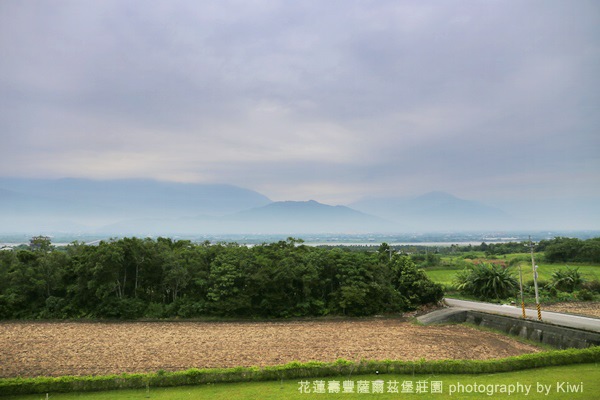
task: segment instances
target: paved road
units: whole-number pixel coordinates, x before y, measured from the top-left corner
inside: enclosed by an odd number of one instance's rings
[[[600,319],[546,311],[543,311],[543,304],[542,307],[542,321],[557,325],[597,332],[600,332]],[[445,298],[446,303],[451,307],[455,307],[504,315],[522,318],[522,311],[520,307],[509,306],[505,306],[494,304]],[[528,319],[537,320],[537,310],[531,309],[526,309],[526,315]]]

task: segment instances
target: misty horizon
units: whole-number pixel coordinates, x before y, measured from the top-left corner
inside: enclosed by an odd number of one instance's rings
[[[468,199],[462,199],[445,192],[435,191],[416,196],[395,198],[366,196],[360,201],[344,205],[331,205],[315,201],[274,201],[254,190],[228,185],[185,184],[150,180],[87,180],[83,179],[37,180],[0,178],[0,233],[31,232],[47,231],[54,232],[130,235],[215,234],[305,234],[322,233],[361,234],[376,233],[497,231],[534,230],[594,230],[599,225],[595,205],[575,204],[562,208],[560,214],[553,214],[546,222],[537,220],[532,215],[514,214],[509,210]],[[521,204],[520,209],[525,211],[527,205]],[[543,208],[543,204],[539,202],[535,206]]]
[[[111,182],[122,179],[161,181],[162,188],[151,195],[171,205],[142,218],[178,219],[193,196],[178,188],[178,198],[167,200],[172,185],[231,185],[232,191],[186,217],[195,217],[209,210],[222,216],[267,205],[266,201],[316,201],[325,205],[341,205],[394,222],[399,229],[417,230],[465,228],[594,229],[600,227],[600,81],[600,5],[594,2],[473,1],[461,2],[396,1],[354,2],[221,1],[216,4],[183,0],[168,2],[131,0],[59,3],[43,0],[36,2],[3,2],[0,6],[0,144],[0,180],[73,179]],[[64,229],[74,230],[132,219],[147,208],[144,199],[128,193],[129,204],[119,204],[116,210],[86,201],[104,196],[101,190],[60,200],[49,196],[44,220],[33,217],[44,209],[43,201],[0,184],[8,208],[0,209],[0,219],[16,227],[25,222],[33,229],[60,223]],[[453,195],[449,198],[423,196],[434,191]],[[237,201],[253,192],[253,200],[243,205]],[[21,220],[10,210],[23,211]]]

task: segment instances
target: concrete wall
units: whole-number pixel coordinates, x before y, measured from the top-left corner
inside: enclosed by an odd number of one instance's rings
[[[600,346],[600,334],[541,322],[510,317],[470,310],[458,309],[453,311],[446,309],[448,311],[437,313],[435,312],[418,319],[425,324],[431,323],[450,322],[467,322],[480,326],[497,330],[523,338],[547,344],[560,349],[569,348],[586,348],[592,346]]]
[[[484,313],[475,311],[467,311],[465,322],[472,323],[479,326],[495,329],[523,338],[547,344],[561,349],[568,348],[584,348],[600,345],[600,334],[541,322],[528,320],[519,319],[493,314]]]

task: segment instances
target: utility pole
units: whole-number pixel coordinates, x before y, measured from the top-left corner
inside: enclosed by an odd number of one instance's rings
[[[531,236],[529,236],[530,248],[531,254],[532,266],[534,281],[535,295],[538,318],[539,322],[540,321],[542,320],[540,303],[539,302],[539,297],[537,281],[538,274],[537,272],[538,266],[535,264],[533,252],[533,244],[531,240]]]
[[[520,285],[520,291],[521,301],[522,313],[523,319],[526,319],[526,314],[524,301],[523,286],[523,281],[522,268],[521,263],[519,263],[519,267]]]

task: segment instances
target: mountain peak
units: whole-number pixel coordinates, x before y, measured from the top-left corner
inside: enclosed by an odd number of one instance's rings
[[[344,211],[362,214],[357,211],[345,206],[333,206],[321,203],[315,200],[301,201],[278,201],[262,206],[239,212],[238,214],[246,214],[263,212],[260,210],[281,210],[285,212],[291,211],[299,213],[304,212],[314,212],[320,210],[327,212],[341,207]]]

